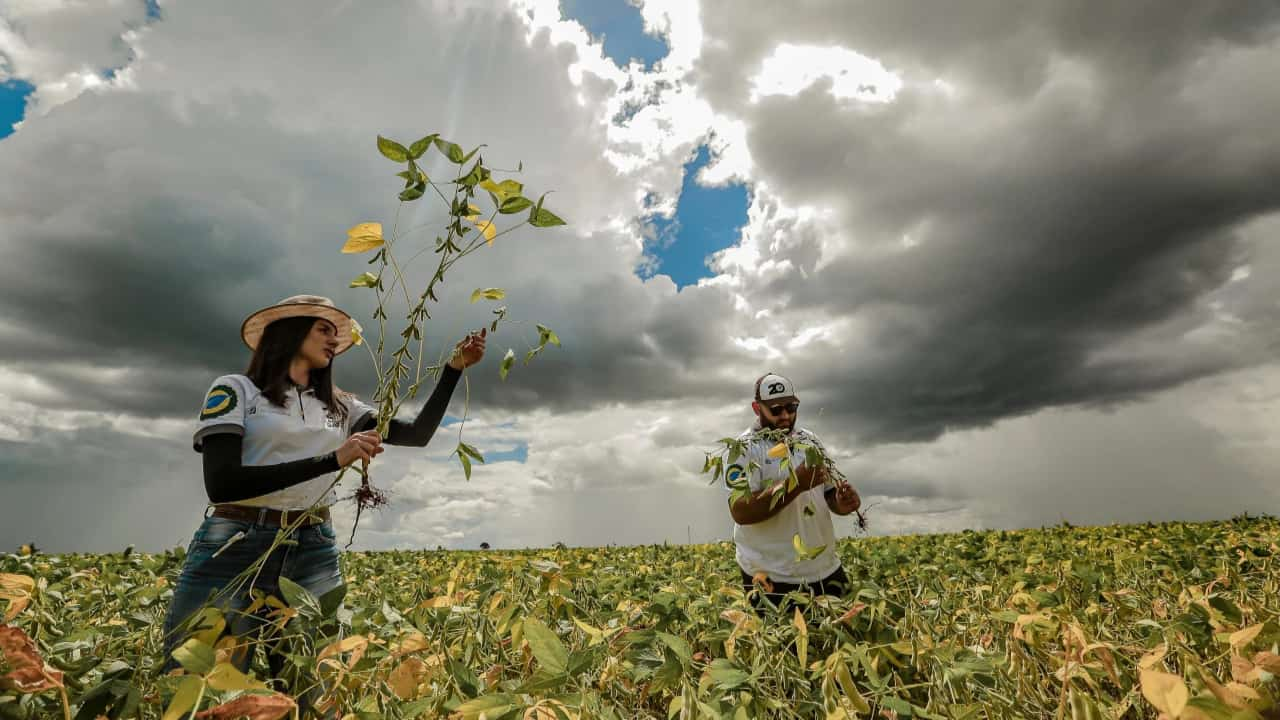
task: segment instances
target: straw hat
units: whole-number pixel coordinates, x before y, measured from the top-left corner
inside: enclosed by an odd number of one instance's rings
[[[339,345],[334,354],[340,354],[353,345],[352,328],[352,319],[347,313],[337,308],[328,297],[302,294],[289,297],[272,306],[260,310],[248,316],[242,325],[241,333],[243,341],[251,350],[255,350],[267,325],[278,320],[294,317],[314,317],[328,320],[333,323],[337,330]]]

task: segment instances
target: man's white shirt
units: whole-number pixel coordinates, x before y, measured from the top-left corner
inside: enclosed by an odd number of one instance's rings
[[[801,493],[775,515],[761,522],[749,525],[735,524],[734,535],[737,562],[745,573],[752,575],[764,571],[772,581],[795,584],[816,582],[828,576],[841,566],[835,546],[835,536],[831,514],[823,492],[833,485],[825,484]],[[789,474],[782,466],[782,459],[769,457],[767,452],[777,444],[776,440],[760,437],[758,428],[753,428],[740,435],[738,439],[746,443],[746,453],[726,469],[726,489],[732,477],[745,476],[750,490],[755,493],[786,480]],[[826,547],[816,557],[806,560],[797,558],[792,539],[797,533],[807,548]],[[812,444],[821,449],[822,445],[813,433],[803,428],[797,428],[793,434],[797,442]],[[797,471],[805,464],[804,450],[794,450],[791,459],[791,467]]]
[[[346,405],[348,412],[345,420],[330,413],[311,389],[288,391],[283,406],[274,405],[246,375],[225,375],[216,378],[206,396],[193,439],[194,448],[201,452],[204,436],[215,433],[232,432],[242,435],[242,465],[247,466],[266,466],[320,456],[338,449],[362,419],[376,413],[375,409],[352,396],[335,391],[335,400]],[[325,507],[338,501],[331,486],[337,473],[327,474],[259,497],[239,501],[235,504],[286,510],[305,509],[318,502]]]

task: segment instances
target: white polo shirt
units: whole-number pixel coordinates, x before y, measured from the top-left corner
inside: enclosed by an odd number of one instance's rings
[[[330,414],[312,389],[302,390],[295,388],[288,393],[283,407],[274,405],[246,375],[225,375],[216,378],[206,396],[193,439],[193,446],[197,452],[201,451],[204,436],[217,433],[232,432],[242,435],[242,465],[247,466],[266,466],[319,456],[338,449],[359,423],[366,417],[376,413],[375,409],[350,395],[335,391],[335,399],[345,404],[349,412],[345,420]],[[325,507],[337,501],[336,493],[330,487],[337,473],[327,473],[308,481],[235,504],[286,510],[305,509],[318,502]]]
[[[829,482],[823,486],[804,491],[773,516],[761,522],[749,525],[735,524],[734,537],[738,564],[749,575],[764,571],[771,580],[792,584],[811,583],[823,579],[841,566],[835,546],[835,536],[831,514],[824,495],[825,490],[833,485]],[[756,436],[757,429],[753,428],[740,435],[739,440],[747,441],[746,454],[726,469],[726,489],[732,492],[727,480],[744,475],[753,494],[784,480],[790,474],[782,469],[781,458],[768,457],[768,451],[778,443],[773,440]],[[806,548],[826,547],[813,559],[803,560],[797,558],[792,537],[798,533]],[[794,432],[797,440],[824,449],[814,433],[798,427]],[[791,461],[792,468],[798,470],[806,463],[803,451],[793,451]]]

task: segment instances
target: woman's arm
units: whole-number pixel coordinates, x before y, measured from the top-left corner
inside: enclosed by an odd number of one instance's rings
[[[444,416],[453,392],[461,375],[461,371],[447,364],[431,395],[412,423],[394,419],[390,422],[387,436],[384,441],[388,444],[402,446],[425,447],[433,436]],[[377,418],[369,414],[353,430],[357,432],[372,430],[377,427]]]
[[[338,470],[339,465],[334,451],[321,456],[266,466],[242,466],[242,436],[236,433],[217,433],[208,435],[203,440],[203,464],[205,488],[210,502],[216,504],[236,502],[268,494]]]
[[[211,504],[231,503],[257,497],[301,483],[328,473],[335,472],[358,459],[370,460],[383,450],[374,433],[353,434],[337,450],[315,457],[266,466],[243,466],[242,461],[242,435],[230,432],[209,434],[203,438],[203,466],[206,491]]]

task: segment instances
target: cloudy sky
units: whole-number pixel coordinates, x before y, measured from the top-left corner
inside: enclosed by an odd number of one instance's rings
[[[467,482],[452,453],[465,409],[460,388],[448,424],[426,450],[393,448],[374,463],[375,481],[392,492],[392,507],[361,520],[356,548],[584,545],[711,541],[731,535],[723,491],[699,475],[705,451],[749,425],[752,380],[767,370],[790,375],[802,396],[801,422],[820,435],[863,495],[875,534],[1219,517],[1280,511],[1280,85],[1280,7],[1271,0],[1093,3],[971,1],[952,16],[922,1],[539,0],[217,3],[129,0],[0,0],[0,549],[30,540],[50,550],[160,549],[187,542],[205,507],[199,459],[189,445],[195,417],[211,378],[246,366],[237,330],[246,313],[298,292],[327,294],[371,327],[371,291],[346,287],[367,265],[337,250],[358,221],[418,229],[401,247],[430,246],[441,211],[429,198],[397,208],[398,168],[375,152],[376,134],[409,141],[435,131],[518,175],[568,226],[512,232],[452,269],[427,334],[432,356],[487,319],[492,304],[466,302],[474,287],[504,287],[511,316],[469,378],[469,419],[460,433],[489,458]],[[498,379],[500,357],[536,340],[535,322],[555,328],[564,345]],[[367,395],[376,382],[369,355],[356,350],[337,360],[339,383]],[[340,534],[351,530],[352,511],[335,510]],[[447,172],[434,151],[427,172]],[[409,273],[421,288],[427,266]]]

